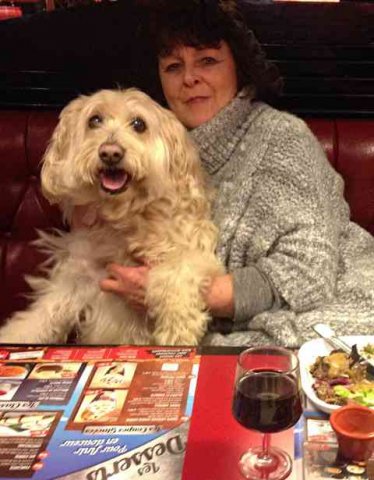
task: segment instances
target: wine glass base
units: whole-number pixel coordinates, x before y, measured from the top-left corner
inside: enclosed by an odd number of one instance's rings
[[[290,475],[292,468],[292,461],[288,454],[282,450],[275,447],[271,447],[268,452],[268,455],[265,459],[262,454],[262,447],[254,447],[243,454],[239,462],[239,468],[241,473],[244,478],[254,480],[284,480]]]

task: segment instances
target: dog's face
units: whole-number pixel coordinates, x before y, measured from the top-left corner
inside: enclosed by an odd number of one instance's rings
[[[136,190],[144,195],[152,191],[153,195],[158,193],[162,195],[162,189],[167,187],[169,181],[175,182],[176,178],[195,173],[198,163],[197,151],[189,139],[186,131],[172,113],[161,107],[144,93],[134,89],[121,91],[103,90],[89,96],[83,96],[74,100],[61,112],[60,120],[44,158],[42,173],[42,190],[50,201],[56,203],[67,201],[74,205],[110,199],[114,196],[129,197]]]

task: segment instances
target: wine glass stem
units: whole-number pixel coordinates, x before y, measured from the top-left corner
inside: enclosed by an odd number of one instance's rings
[[[270,448],[270,435],[269,433],[265,433],[262,440],[262,445],[261,449],[262,451],[257,456],[257,468],[262,469],[267,469],[271,468],[274,464],[274,459],[269,452]]]
[[[269,455],[270,441],[271,437],[269,433],[265,433],[263,436],[262,445],[262,452],[261,456],[263,460],[269,459]]]

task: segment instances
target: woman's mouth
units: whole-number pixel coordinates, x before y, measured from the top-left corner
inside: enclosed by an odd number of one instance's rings
[[[193,96],[195,97],[191,97],[185,102],[189,105],[192,105],[202,103],[208,99],[208,97],[204,96]]]

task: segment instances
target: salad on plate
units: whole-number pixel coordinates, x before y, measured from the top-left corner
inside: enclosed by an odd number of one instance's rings
[[[364,406],[374,408],[374,379],[369,370],[367,364],[359,361],[353,348],[351,353],[347,353],[340,350],[333,350],[328,355],[318,356],[310,367],[309,371],[313,379],[312,387],[317,397],[322,401],[331,405],[344,405],[351,402],[354,402]],[[374,358],[374,344],[369,343],[360,348],[360,356],[370,361]]]

